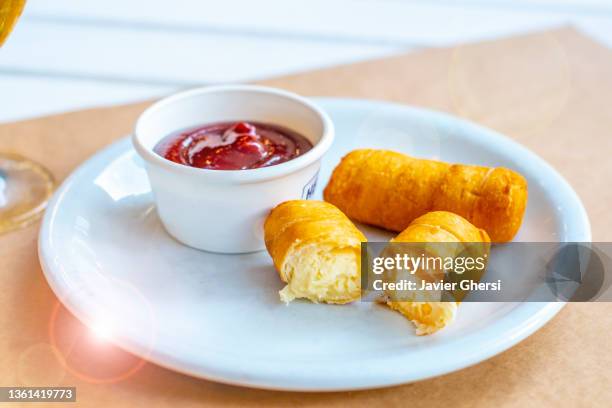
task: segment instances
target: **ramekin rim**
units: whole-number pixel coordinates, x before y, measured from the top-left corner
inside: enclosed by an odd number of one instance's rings
[[[154,103],[141,113],[136,122],[132,136],[132,143],[135,149],[144,160],[150,163],[180,174],[198,177],[204,177],[221,182],[247,182],[278,178],[304,168],[321,159],[331,146],[334,139],[334,127],[331,119],[326,112],[315,103],[306,98],[295,93],[277,88],[258,85],[215,85],[190,89],[173,94],[159,100]],[[192,167],[173,162],[155,153],[152,148],[145,147],[140,138],[139,128],[142,126],[142,122],[162,108],[179,100],[206,93],[211,93],[220,91],[249,91],[270,94],[296,101],[310,110],[320,119],[322,126],[321,138],[314,144],[312,149],[293,159],[275,165],[253,169],[237,170],[215,170]]]

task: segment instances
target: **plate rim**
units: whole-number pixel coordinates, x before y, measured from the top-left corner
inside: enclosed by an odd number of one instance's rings
[[[183,361],[178,361],[170,355],[154,350],[144,354],[142,345],[118,334],[110,341],[117,346],[143,359],[172,370],[192,376],[227,384],[273,390],[294,391],[343,391],[379,388],[423,380],[456,371],[486,360],[510,348],[526,338],[542,327],[565,306],[564,302],[526,302],[518,305],[511,311],[480,330],[437,346],[446,348],[480,339],[480,346],[487,337],[486,347],[479,347],[470,354],[463,355],[450,362],[440,363],[424,372],[393,370],[382,371],[374,370],[376,375],[362,375],[358,378],[353,377],[356,370],[346,369],[347,376],[339,379],[332,373],[330,378],[320,378],[310,384],[303,382],[305,375],[299,375],[289,379],[277,374],[275,381],[268,366],[266,375],[251,377],[238,367],[232,366],[232,360],[215,358],[216,364],[192,366]],[[575,204],[574,215],[578,220],[574,224],[580,225],[577,241],[591,242],[591,231],[587,213],[579,197],[567,181],[549,164],[535,153],[504,135],[464,119],[449,114],[428,109],[379,100],[344,98],[312,98],[326,110],[333,104],[345,104],[370,105],[372,109],[399,108],[440,121],[465,127],[474,132],[476,138],[494,138],[489,143],[501,143],[521,154],[524,160],[534,161],[555,179],[556,184]],[[65,295],[65,288],[49,260],[52,225],[62,199],[80,175],[98,162],[108,159],[110,164],[118,153],[134,147],[124,145],[129,144],[129,135],[116,141],[98,151],[73,170],[53,195],[43,219],[38,241],[38,254],[44,276],[56,296],[73,315],[87,326],[87,315],[76,302]],[[379,358],[379,370],[381,362],[389,364]],[[401,365],[399,358],[394,364]],[[513,319],[520,322],[511,324]],[[429,352],[435,352],[435,346]]]

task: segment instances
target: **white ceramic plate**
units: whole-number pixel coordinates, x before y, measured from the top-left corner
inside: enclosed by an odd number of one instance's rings
[[[244,255],[221,255],[198,251],[179,244],[166,234],[157,218],[145,172],[128,139],[122,139],[95,155],[71,175],[56,193],[45,215],[39,242],[40,259],[49,284],[71,312],[88,325],[106,327],[112,334],[112,341],[131,352],[156,363],[181,372],[216,381],[263,388],[291,390],[343,390],[371,388],[409,382],[447,373],[482,361],[514,345],[542,326],[560,310],[563,303],[463,303],[453,325],[432,336],[418,338],[408,320],[380,305],[362,302],[340,307],[299,301],[286,306],[279,301],[277,291],[283,287],[266,252]],[[552,168],[534,154],[497,133],[440,113],[380,102],[340,99],[317,99],[336,124],[337,139],[322,164],[316,198],[342,155],[358,147],[388,148],[417,156],[460,162],[513,168],[525,175],[529,183],[529,201],[524,223],[516,239],[523,241],[591,241],[587,214],[573,190]],[[390,235],[377,229],[362,227],[370,239],[388,239]]]

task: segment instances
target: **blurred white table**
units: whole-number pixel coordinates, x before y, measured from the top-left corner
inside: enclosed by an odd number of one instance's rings
[[[166,94],[182,88],[205,84],[246,81],[431,47],[494,38],[570,24],[603,43],[612,46],[612,0],[606,0],[223,0],[28,0],[24,14],[14,32],[0,52],[0,123],[79,108],[127,102]]]

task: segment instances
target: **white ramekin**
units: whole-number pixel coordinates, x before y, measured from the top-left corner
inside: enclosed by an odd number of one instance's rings
[[[286,200],[308,198],[314,188],[321,159],[332,143],[334,136],[333,124],[327,114],[310,101],[295,94],[274,88],[246,85],[232,85],[199,88],[179,93],[161,100],[147,109],[137,120],[132,140],[136,150],[144,160],[160,218],[167,231],[180,242],[195,248],[214,252],[231,253],[245,253],[263,249],[263,221],[272,207]],[[209,123],[244,120],[269,123],[283,126],[302,134],[312,142],[313,148],[299,157],[277,165],[249,170],[212,170],[195,168],[175,163],[158,155],[152,150],[162,138],[179,130]]]

